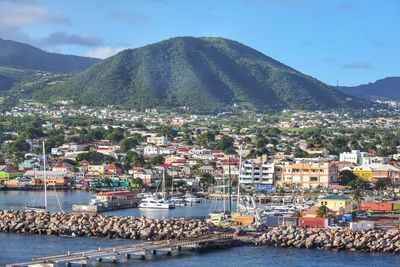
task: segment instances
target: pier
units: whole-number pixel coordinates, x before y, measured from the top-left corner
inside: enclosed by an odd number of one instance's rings
[[[64,265],[68,267],[73,266],[77,266],[84,267],[92,263],[98,262],[117,263],[124,260],[135,259],[144,260],[155,255],[161,255],[170,256],[174,253],[178,253],[184,249],[189,249],[194,250],[200,248],[221,248],[239,244],[251,243],[252,241],[247,236],[241,237],[235,236],[232,234],[211,234],[196,238],[189,238],[178,240],[168,240],[148,242],[113,247],[103,248],[80,252],[69,252],[59,255],[35,257],[30,261],[28,262],[9,264],[5,266],[10,267],[18,267],[31,266],[52,267]]]

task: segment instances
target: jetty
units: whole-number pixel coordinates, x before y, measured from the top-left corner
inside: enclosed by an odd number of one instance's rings
[[[184,249],[188,249],[192,250],[199,249],[224,248],[234,246],[253,243],[250,237],[244,236],[236,236],[232,234],[211,234],[196,238],[187,238],[179,240],[169,240],[146,242],[113,247],[103,248],[80,252],[69,252],[59,255],[35,257],[29,262],[16,263],[5,265],[8,267],[22,267],[26,266],[37,267],[52,267],[64,265],[65,266],[77,266],[84,267],[91,263],[98,262],[116,263],[132,259],[144,260],[158,255],[170,256],[174,253],[179,253]]]

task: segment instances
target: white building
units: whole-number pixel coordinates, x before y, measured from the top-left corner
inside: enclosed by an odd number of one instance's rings
[[[240,183],[243,185],[273,185],[274,181],[274,177],[275,167],[274,163],[256,163],[255,161],[247,160],[242,163],[242,168],[240,178]]]
[[[144,147],[144,152],[143,150],[144,155],[149,156],[161,155],[161,150],[156,146],[149,145]]]
[[[171,143],[167,137],[161,136],[152,136],[147,138],[147,143],[149,144],[153,144],[159,146],[167,146]]]
[[[353,150],[350,152],[346,152],[340,153],[339,158],[340,161],[344,161],[353,163],[354,164],[359,165],[361,162],[361,152],[358,150]]]
[[[389,163],[389,159],[386,157],[379,157],[365,156],[367,157],[362,157],[362,165],[380,164],[385,164]]]

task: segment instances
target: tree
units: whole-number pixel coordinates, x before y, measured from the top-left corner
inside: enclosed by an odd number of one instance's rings
[[[122,139],[124,140],[120,141],[119,145],[120,145],[122,150],[125,152],[127,152],[134,147],[139,144],[138,141],[132,138],[128,138],[126,139]]]
[[[10,154],[12,154],[20,152],[20,153],[24,152],[28,152],[30,149],[30,145],[22,138],[18,138],[18,139],[11,143],[7,146],[7,152]]]
[[[350,184],[355,182],[358,178],[352,171],[348,170],[342,170],[339,175],[339,184],[342,185],[346,186],[350,185]]]
[[[108,164],[116,161],[117,160],[113,157],[97,152],[89,152],[87,153],[82,153],[77,156],[77,161],[87,161],[91,164],[97,165],[104,164]]]
[[[234,139],[232,137],[225,135],[223,135],[221,139],[219,141],[216,146],[216,149],[225,150],[230,150],[234,149]]]
[[[317,213],[317,217],[321,217],[325,218],[329,216],[328,215],[329,210],[327,206],[323,205],[322,205],[318,208]]]
[[[207,173],[203,173],[201,176],[200,181],[201,184],[206,191],[211,185],[213,185],[215,183],[215,179],[214,178],[211,174]]]
[[[157,156],[153,156],[150,160],[151,165],[156,166],[154,165],[159,165],[165,162],[165,160],[163,156],[161,155],[155,155]]]
[[[136,189],[144,188],[143,187],[143,183],[142,179],[141,179],[137,177],[137,178],[132,179],[130,184],[131,188]]]
[[[357,177],[357,179],[350,182],[349,181],[349,185],[353,188],[351,189],[359,189],[366,190],[370,189],[371,186],[369,182],[361,178]]]
[[[353,190],[352,194],[351,192],[352,200],[357,204],[357,208],[360,209],[361,205],[361,201],[363,200],[363,195],[361,190],[357,189],[355,190]]]
[[[125,158],[125,167],[126,165],[129,169],[130,166],[139,167],[143,167],[145,163],[145,161],[143,155],[133,151],[128,151]]]
[[[376,189],[381,190],[385,188],[392,183],[389,180],[385,179],[380,179],[375,183]]]
[[[119,128],[116,128],[112,130],[112,132],[107,134],[106,137],[107,139],[113,141],[111,142],[117,143],[124,139],[123,129]]]

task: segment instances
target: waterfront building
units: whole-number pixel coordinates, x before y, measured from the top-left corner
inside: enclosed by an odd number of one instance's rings
[[[302,160],[290,161],[285,161],[280,164],[277,168],[280,172],[280,174],[275,174],[275,176],[279,178],[276,185],[283,186],[295,186],[303,188],[311,188],[322,187],[326,188],[332,183],[336,182],[338,178],[338,172],[337,165],[330,161],[322,159],[300,159]]]
[[[331,210],[337,213],[337,215],[341,215],[352,212],[352,203],[350,199],[350,198],[342,196],[336,195],[331,195],[319,199],[318,201],[318,205],[321,206],[323,205],[327,207]]]
[[[242,168],[240,178],[240,183],[245,186],[268,185],[273,185],[274,183],[275,163],[259,162],[255,160],[245,160],[242,164]]]

